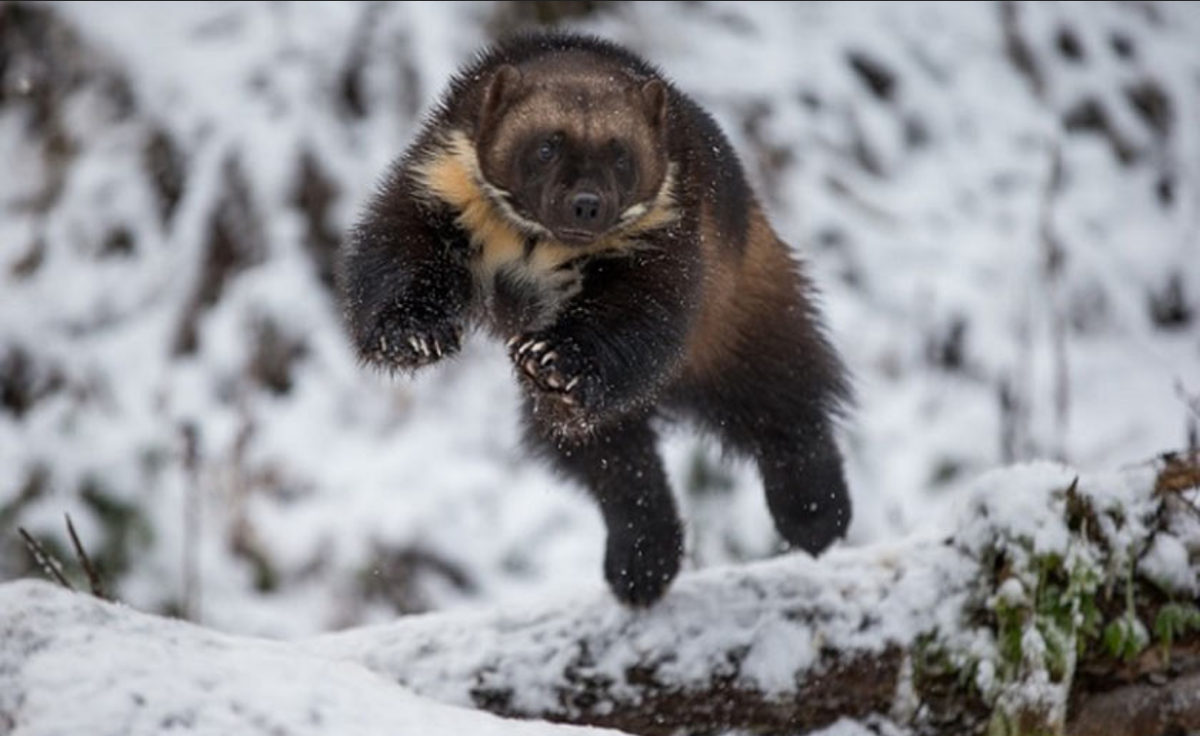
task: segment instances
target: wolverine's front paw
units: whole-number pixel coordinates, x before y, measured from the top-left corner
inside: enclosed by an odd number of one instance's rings
[[[450,318],[417,320],[408,311],[397,308],[392,309],[380,316],[373,329],[360,346],[360,350],[365,358],[388,368],[410,370],[432,363],[457,352],[461,347],[465,327],[461,321]]]
[[[587,368],[585,362],[574,347],[568,344],[556,344],[548,338],[536,335],[524,335],[510,339],[508,345],[512,359],[526,385],[532,390],[538,411],[546,415],[546,420],[566,435],[585,434],[592,425],[599,398],[598,382]]]

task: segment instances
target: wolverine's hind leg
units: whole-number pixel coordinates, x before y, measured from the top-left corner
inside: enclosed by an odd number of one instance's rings
[[[604,567],[606,579],[615,596],[628,605],[645,606],[659,600],[679,570],[683,549],[683,530],[656,446],[656,437],[646,417],[625,417],[598,429],[584,441],[564,440],[540,421],[528,402],[526,418],[526,439],[533,449],[551,461],[557,469],[585,486],[597,502],[607,527],[607,541]]]
[[[787,426],[763,431],[755,449],[754,456],[763,479],[767,503],[778,531],[789,544],[816,555],[844,535],[851,519],[851,505],[844,477],[841,457],[827,420],[799,416]]]
[[[681,397],[680,408],[694,415],[722,440],[724,447],[755,460],[763,481],[767,504],[779,532],[789,545],[816,554],[844,535],[851,519],[851,504],[843,472],[842,457],[834,437],[834,416],[844,391],[837,373],[820,373],[819,356],[807,355],[807,362],[791,359],[775,359],[759,354],[758,360],[738,362],[711,382],[692,387]]]

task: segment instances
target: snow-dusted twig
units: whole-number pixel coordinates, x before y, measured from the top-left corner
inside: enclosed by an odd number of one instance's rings
[[[74,590],[73,586],[66,578],[62,564],[51,554],[45,548],[42,544],[22,527],[18,529],[27,549],[33,557],[36,563],[47,576],[55,580],[64,587],[70,590]]]
[[[102,599],[109,599],[104,589],[101,576],[92,563],[81,542],[75,529],[69,514],[65,514],[65,520],[69,535],[73,545],[77,560],[87,577],[92,595]]]
[[[187,479],[183,508],[182,575],[182,611],[184,618],[198,622],[200,615],[201,583],[199,569],[199,548],[202,519],[200,469],[200,442],[199,429],[195,423],[186,421],[180,429],[184,455],[183,463]]]

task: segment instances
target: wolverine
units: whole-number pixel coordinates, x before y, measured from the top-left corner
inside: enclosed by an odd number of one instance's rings
[[[524,395],[523,420],[527,446],[591,493],[607,526],[604,574],[616,598],[631,606],[647,606],[660,599],[680,569],[684,534],[655,440],[662,420],[686,420],[716,436],[726,450],[756,462],[776,529],[790,546],[818,554],[844,534],[852,515],[835,429],[849,398],[847,373],[821,326],[813,286],[768,221],[730,144],[713,119],[650,64],[615,43],[583,35],[552,33],[517,36],[498,42],[458,73],[407,152],[391,167],[339,252],[339,289],[348,328],[362,360],[391,370],[412,371],[456,354],[469,327],[480,326],[505,342]]]

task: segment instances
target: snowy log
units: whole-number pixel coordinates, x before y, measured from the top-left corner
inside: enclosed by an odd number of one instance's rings
[[[633,733],[746,731],[804,733],[846,718],[872,723],[886,733],[942,734],[1121,733],[1133,736],[1187,732],[1200,728],[1200,607],[1199,458],[1193,453],[1107,475],[1079,476],[1066,467],[1041,463],[994,472],[978,481],[952,517],[931,521],[929,533],[892,543],[834,550],[817,561],[803,555],[685,575],[661,604],[648,611],[623,610],[606,595],[577,597],[498,611],[433,614],[286,644],[229,637],[28,581],[0,587],[0,733],[63,733],[63,717],[115,725],[124,733],[150,733],[167,721],[189,733],[266,733],[280,724],[290,733],[341,732],[357,712],[382,714],[367,725],[422,724],[421,734],[454,727],[484,733],[504,722],[463,711],[464,706],[507,716],[614,728]]]
[[[945,734],[992,733],[1164,734],[1200,728],[1200,700],[1181,697],[1200,672],[1200,611],[1196,605],[1200,584],[1200,518],[1195,505],[1200,469],[1196,455],[1172,457],[1114,474],[1081,477],[1062,465],[1038,464],[996,471],[977,482],[953,517],[932,521],[929,533],[889,544],[832,551],[817,561],[800,554],[744,567],[709,570],[683,578],[664,602],[648,612],[622,610],[604,598],[496,613],[461,616],[429,616],[327,637],[312,644],[328,656],[351,657],[427,696],[508,715],[604,726],[641,734],[735,730],[802,733],[846,717],[884,722],[913,733]]]

